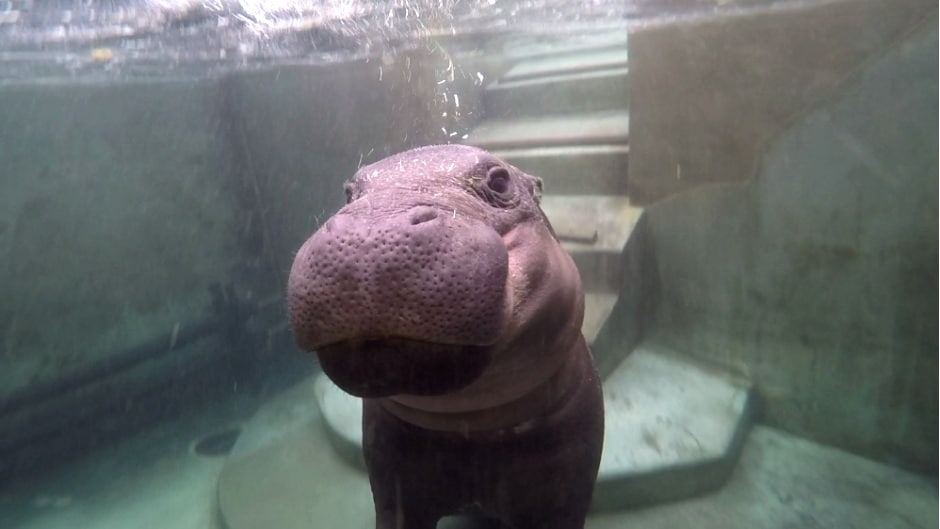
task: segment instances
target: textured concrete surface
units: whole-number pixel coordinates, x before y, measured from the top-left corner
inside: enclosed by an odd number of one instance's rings
[[[771,428],[759,427],[752,430],[745,445],[741,461],[726,486],[717,492],[690,500],[619,513],[597,514],[588,521],[587,529],[672,529],[676,528],[715,529],[813,529],[836,528],[871,529],[928,529],[937,527],[938,519],[936,483],[891,467],[860,458],[851,454],[816,444]]]

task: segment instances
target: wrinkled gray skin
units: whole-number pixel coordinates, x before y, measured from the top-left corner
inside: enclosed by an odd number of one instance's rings
[[[539,205],[541,181],[475,147],[450,145],[427,147],[401,153],[360,169],[346,185],[347,204],[302,245],[295,259],[288,284],[290,318],[298,345],[317,352],[324,372],[345,391],[364,398],[364,448],[380,528],[432,529],[438,518],[472,504],[511,527],[575,529],[583,526],[599,461],[603,431],[603,408],[598,378],[580,330],[583,317],[583,297],[577,268],[559,244]]]

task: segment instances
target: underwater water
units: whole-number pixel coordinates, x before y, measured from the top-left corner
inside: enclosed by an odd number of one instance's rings
[[[374,527],[373,495],[363,456],[362,402],[331,382],[324,357],[300,350],[298,321],[289,314],[291,267],[300,246],[360,191],[343,186],[358,170],[405,150],[431,144],[474,145],[542,180],[536,200],[552,227],[532,248],[562,248],[577,268],[579,283],[546,263],[505,274],[518,300],[507,327],[527,323],[532,270],[548,270],[547,286],[579,286],[563,323],[540,324],[537,360],[482,371],[496,382],[461,402],[461,412],[544,381],[558,355],[551,338],[559,328],[580,328],[601,381],[606,429],[587,528],[933,527],[937,526],[937,122],[937,5],[925,0],[607,0],[363,1],[345,0],[10,0],[0,8],[0,527],[196,528]],[[460,278],[433,284],[445,304],[429,312],[408,304],[408,270],[432,270],[430,263],[383,270],[369,309],[331,305],[329,310],[368,322],[392,313],[392,325],[435,319],[484,302],[449,289]],[[464,503],[473,513],[507,501],[503,483],[522,484],[535,497],[552,498],[565,481],[514,474]],[[448,203],[445,183],[413,185],[443,224],[472,214]],[[442,482],[458,488],[464,476],[483,475],[490,459],[474,452]],[[438,523],[443,528],[500,526],[460,508]],[[455,363],[447,376],[434,373],[434,387],[450,387],[444,378],[475,379],[473,363]],[[498,269],[476,251],[447,270]],[[558,435],[569,448],[585,446],[584,431],[573,428]],[[414,460],[444,449],[430,440],[413,446]],[[382,231],[371,223],[366,241],[398,240]],[[367,243],[344,269],[365,268]],[[361,274],[349,288],[367,290]]]

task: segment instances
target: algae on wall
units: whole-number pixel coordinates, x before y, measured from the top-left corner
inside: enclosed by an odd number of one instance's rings
[[[209,302],[208,285],[213,282],[227,283],[233,263],[235,211],[230,185],[220,172],[215,87],[208,82],[177,82],[108,84],[65,84],[5,87],[0,94],[0,141],[5,176],[0,181],[0,307],[0,393],[5,395],[26,385],[54,379],[103,359],[108,353],[172,331],[175,325],[202,316]]]
[[[696,189],[648,209],[651,242],[658,265],[660,303],[655,319],[655,337],[681,350],[750,374],[765,400],[765,422],[829,444],[929,473],[937,471],[937,220],[938,216],[937,31],[935,23],[892,51],[845,84],[841,96],[801,119],[767,147],[756,179],[746,184]]]

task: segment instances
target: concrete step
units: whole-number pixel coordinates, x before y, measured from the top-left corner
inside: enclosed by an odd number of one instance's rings
[[[621,43],[601,48],[557,50],[553,53],[528,58],[517,63],[506,72],[501,78],[501,82],[509,82],[596,70],[627,68],[627,54],[626,39]]]
[[[548,195],[543,197],[541,206],[552,225],[556,234],[579,268],[584,289],[591,292],[619,292],[623,251],[642,213],[642,209],[631,206],[626,196],[596,195]]]
[[[532,34],[506,37],[501,43],[500,52],[511,60],[516,61],[533,59],[541,57],[583,53],[612,48],[626,49],[627,45],[628,32],[625,25],[618,24],[604,28],[593,28],[588,32],[584,32],[560,35],[555,31],[544,34]]]
[[[599,194],[624,195],[627,191],[627,175],[629,147],[625,145],[576,145],[496,150],[494,154],[528,173],[542,178],[546,194]]]
[[[751,418],[753,396],[749,381],[694,363],[673,351],[652,344],[642,344],[604,381],[605,413],[605,443],[594,498],[593,510],[610,510],[646,505],[690,497],[716,489],[727,480],[739,455]],[[361,454],[361,400],[343,392],[322,374],[316,380],[316,395],[331,442],[339,455],[361,470],[365,469]]]
[[[626,110],[621,110],[519,119],[495,119],[481,122],[468,136],[469,143],[491,151],[499,150],[535,148],[555,146],[600,145],[619,145],[624,146],[628,144],[629,118]]]
[[[491,118],[500,118],[583,112],[594,112],[603,110],[622,109],[627,108],[627,66],[613,68],[587,69],[571,72],[556,72],[552,74],[512,81],[501,79],[488,86],[484,94],[484,108],[487,116]]]

